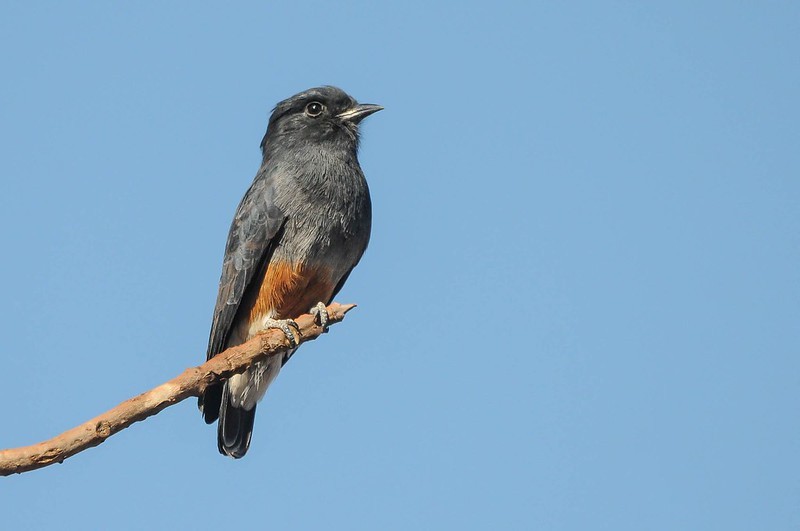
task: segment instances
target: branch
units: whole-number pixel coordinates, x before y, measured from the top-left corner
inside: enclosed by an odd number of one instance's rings
[[[86,449],[99,445],[112,435],[191,396],[200,396],[207,387],[244,371],[254,363],[283,352],[290,346],[282,331],[271,329],[262,333],[245,343],[226,350],[200,366],[187,369],[180,375],[157,387],[119,404],[112,409],[51,439],[30,446],[0,450],[0,477],[41,468],[64,460]],[[315,318],[309,313],[296,319],[300,331],[298,344],[315,339],[324,332],[315,322]],[[342,321],[346,313],[356,305],[343,305],[333,302],[327,309],[329,316],[328,325]]]

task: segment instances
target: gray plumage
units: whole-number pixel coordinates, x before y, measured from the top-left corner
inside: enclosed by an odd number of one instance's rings
[[[371,224],[371,205],[368,186],[357,160],[358,125],[363,118],[381,109],[377,105],[361,104],[336,87],[321,87],[305,91],[279,103],[274,109],[261,145],[263,160],[254,180],[238,207],[228,237],[207,352],[208,359],[229,347],[243,343],[261,329],[266,318],[287,319],[306,312],[317,302],[330,303],[364,253],[369,240]],[[238,458],[246,454],[252,433],[256,404],[292,353],[294,348],[280,359],[258,364],[223,384],[210,387],[198,402],[206,422],[211,423],[219,418],[218,445],[221,453]],[[278,268],[286,264],[297,268],[299,278],[275,286]]]

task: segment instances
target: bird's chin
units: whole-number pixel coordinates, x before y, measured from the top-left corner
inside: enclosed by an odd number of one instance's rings
[[[355,142],[358,142],[359,136],[359,125],[356,123],[347,120],[339,121],[339,130],[345,132],[350,139]]]

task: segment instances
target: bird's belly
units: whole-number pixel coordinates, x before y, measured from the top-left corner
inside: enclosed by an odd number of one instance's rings
[[[293,318],[308,312],[310,308],[320,302],[328,303],[339,279],[333,279],[333,270],[323,265],[310,265],[305,263],[274,260],[267,265],[258,292],[253,299],[249,311],[248,324],[257,326],[266,317],[277,319]]]

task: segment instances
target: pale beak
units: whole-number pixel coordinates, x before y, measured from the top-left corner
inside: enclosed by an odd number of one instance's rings
[[[338,118],[344,121],[348,121],[357,125],[362,120],[368,116],[385,108],[384,107],[372,104],[359,104],[337,115]]]

